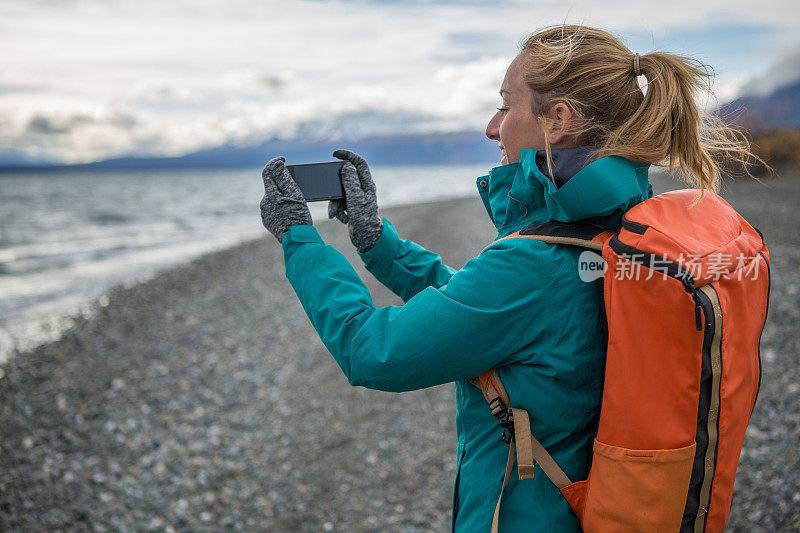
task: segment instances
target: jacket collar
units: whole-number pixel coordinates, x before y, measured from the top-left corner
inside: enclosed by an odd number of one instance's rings
[[[536,149],[522,149],[519,162],[494,167],[488,175],[479,177],[477,181],[479,193],[490,217],[498,230],[500,238],[532,224],[553,221],[567,222],[583,220],[616,230],[620,226],[623,213],[639,202],[652,196],[652,187],[648,180],[649,164],[630,160],[617,156],[609,156],[590,163],[570,178],[559,189],[536,166]]]

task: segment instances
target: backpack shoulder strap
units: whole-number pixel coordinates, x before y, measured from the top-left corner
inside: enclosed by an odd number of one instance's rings
[[[521,230],[496,240],[486,248],[500,241],[515,238],[523,238],[557,244],[570,245],[600,251],[605,243],[609,241],[615,232],[595,224],[584,222],[547,222],[531,225]]]
[[[490,369],[479,376],[467,380],[481,391],[490,407],[493,415],[500,420],[501,426],[513,432],[508,439],[503,439],[514,447],[513,441],[516,441],[518,472],[520,479],[530,479],[534,478],[533,467],[534,461],[538,463],[544,472],[559,489],[572,482],[532,434],[528,414],[525,410],[510,407],[510,399],[501,380],[497,369]]]
[[[541,469],[560,490],[571,483],[569,478],[531,432],[529,416],[526,410],[510,407],[510,401],[497,369],[491,369],[477,377],[467,380],[473,385],[480,389],[495,416],[504,430],[502,439],[509,444],[509,453],[500,493],[495,509],[491,532],[498,533],[500,509],[504,490],[513,469],[515,450],[519,480],[534,479],[534,464],[538,463]],[[510,431],[508,439],[504,436]]]
[[[538,463],[542,470],[556,487],[562,489],[572,482],[531,432],[529,416],[526,410],[510,407],[510,400],[497,369],[490,369],[479,376],[467,380],[482,392],[493,414],[499,421],[504,430],[502,439],[509,444],[509,453],[500,494],[495,510],[492,526],[492,533],[497,533],[502,495],[513,468],[515,450],[519,480],[534,479],[534,463]],[[539,224],[532,225],[495,241],[483,250],[501,240],[516,238],[523,238],[555,244],[568,245],[600,251],[616,232],[598,225],[584,222],[547,222]]]

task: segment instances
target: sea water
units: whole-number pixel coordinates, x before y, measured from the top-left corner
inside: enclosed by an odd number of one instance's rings
[[[79,316],[91,313],[91,301],[108,302],[103,294],[115,285],[131,285],[153,276],[156,272],[204,254],[266,235],[260,219],[259,203],[264,191],[259,169],[195,169],[191,170],[81,170],[0,174],[0,364],[13,354],[57,338]],[[475,178],[488,172],[492,164],[468,165],[372,167],[380,207],[476,195]],[[310,205],[314,220],[327,219],[327,201]]]

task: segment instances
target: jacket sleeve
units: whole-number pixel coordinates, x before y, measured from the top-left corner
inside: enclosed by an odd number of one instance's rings
[[[446,284],[456,271],[443,264],[440,256],[425,249],[412,241],[400,239],[393,225],[387,220],[383,218],[383,229],[380,237],[376,243],[368,252],[359,254],[368,270],[386,287],[406,301],[427,287],[439,288]]]
[[[500,241],[469,262],[441,288],[427,287],[411,298],[402,306],[375,307],[366,287],[342,254],[324,243],[313,226],[294,226],[283,238],[287,276],[315,329],[351,384],[386,391],[407,391],[472,377],[489,369],[529,358],[548,330],[545,264],[537,250],[543,243],[527,240]]]

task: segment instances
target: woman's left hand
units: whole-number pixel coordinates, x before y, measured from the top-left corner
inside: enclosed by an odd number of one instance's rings
[[[260,204],[262,222],[266,229],[280,241],[285,233],[294,225],[312,225],[312,218],[305,199],[302,193],[285,166],[285,158],[281,156],[269,161],[262,172],[265,190],[265,194]]]
[[[378,240],[382,232],[382,220],[378,215],[376,189],[366,160],[359,155],[347,150],[335,150],[333,156],[346,162],[341,171],[341,180],[345,195],[345,199],[329,201],[329,218],[335,218],[348,225],[351,241],[359,252],[365,253],[372,248]]]

